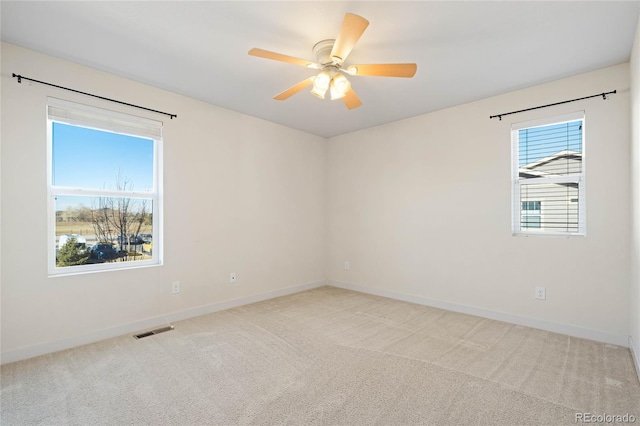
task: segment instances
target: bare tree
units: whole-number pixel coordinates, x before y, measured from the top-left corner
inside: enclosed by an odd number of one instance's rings
[[[92,219],[92,213],[91,209],[83,205],[81,205],[77,210],[77,214],[76,214],[79,221],[84,222],[90,222]]]
[[[97,202],[91,211],[91,222],[98,241],[114,244],[117,240],[122,248],[126,247],[129,252],[131,242],[130,238],[139,234],[142,227],[147,221],[149,216],[147,200],[124,197],[98,197]],[[133,189],[133,183],[120,172],[117,174],[115,189],[119,191],[129,191]]]
[[[91,218],[92,225],[98,242],[109,243],[113,243],[114,239],[113,237],[110,218],[111,216],[109,207],[110,203],[108,197],[99,197],[97,206],[93,206]]]

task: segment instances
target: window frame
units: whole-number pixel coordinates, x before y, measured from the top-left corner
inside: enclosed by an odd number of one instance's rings
[[[571,113],[511,124],[512,194],[512,236],[528,236],[532,235],[549,236],[580,237],[586,236],[586,160],[586,121],[584,110]],[[581,173],[572,175],[551,177],[542,177],[523,179],[519,178],[519,131],[525,129],[566,123],[578,120],[582,120],[581,165]],[[521,188],[528,185],[543,184],[557,184],[560,183],[575,183],[578,187],[578,230],[574,232],[570,231],[550,231],[539,228],[521,227],[521,221],[522,213]],[[544,212],[540,211],[541,220],[544,220]]]
[[[46,114],[47,134],[47,205],[48,224],[47,254],[48,275],[52,277],[159,266],[163,265],[163,200],[162,193],[163,181],[163,151],[162,122],[126,113],[55,98],[48,97]],[[56,196],[108,197],[146,199],[151,200],[153,217],[152,224],[153,248],[150,259],[121,262],[108,262],[60,267],[56,266]],[[120,134],[153,140],[153,190],[141,191],[101,189],[61,186],[54,186],[53,181],[53,122],[79,127],[83,127],[104,132]],[[83,114],[92,114],[102,117],[106,125],[96,124],[95,120],[89,120],[86,125],[76,116],[67,120],[58,117],[52,118],[48,109],[53,106],[63,108]],[[109,129],[109,121],[142,126],[158,127],[158,135],[153,136],[132,131],[118,131],[118,125]]]

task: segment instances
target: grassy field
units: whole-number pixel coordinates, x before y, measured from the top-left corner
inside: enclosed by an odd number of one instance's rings
[[[56,222],[56,236],[67,234],[94,235],[95,233],[93,228],[91,222]],[[140,231],[140,233],[147,233],[151,234],[152,232],[151,226],[143,226]]]
[[[91,234],[95,234],[91,223],[87,222],[56,222],[56,235],[71,234],[78,234],[82,235]]]

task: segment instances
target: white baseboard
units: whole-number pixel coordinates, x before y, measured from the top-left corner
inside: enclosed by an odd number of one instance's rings
[[[314,282],[307,283],[263,293],[220,302],[195,308],[147,319],[102,330],[83,335],[3,352],[0,356],[0,364],[5,364],[63,350],[131,333],[135,333],[165,325],[171,322],[178,321],[202,315],[275,298],[308,290],[326,285],[326,281],[322,280]]]
[[[404,294],[391,291],[373,288],[351,283],[330,280],[326,283],[331,286],[389,298],[452,311],[530,327],[567,335],[627,347],[629,343],[629,336],[617,334],[549,321],[521,316],[472,306]]]
[[[635,345],[633,340],[631,336],[629,336],[629,342],[628,342],[632,357],[635,366],[637,377],[638,375],[638,379],[640,382],[640,351]]]
[[[0,356],[0,364],[5,364],[87,344],[106,339],[131,333],[135,333],[165,325],[169,322],[178,321],[202,315],[296,293],[327,285],[345,289],[448,310],[531,327],[549,331],[621,346],[629,347],[640,379],[640,363],[639,352],[630,336],[621,335],[559,323],[515,315],[507,313],[471,306],[459,304],[362,286],[345,282],[321,280],[236,299],[229,300],[122,325],[79,336],[3,352]]]

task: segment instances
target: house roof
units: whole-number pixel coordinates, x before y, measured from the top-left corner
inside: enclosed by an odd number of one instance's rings
[[[559,176],[559,175],[536,169],[549,164],[555,161],[573,159],[582,162],[582,153],[570,150],[564,150],[519,167],[519,176],[528,178],[543,177]]]

